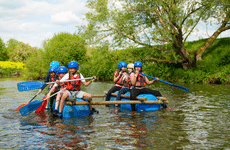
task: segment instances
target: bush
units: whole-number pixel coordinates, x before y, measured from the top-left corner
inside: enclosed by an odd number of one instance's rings
[[[25,64],[20,62],[14,63],[16,62],[4,61],[0,61],[0,75],[3,76],[8,76],[14,74],[19,74],[23,72],[26,68],[25,69]]]

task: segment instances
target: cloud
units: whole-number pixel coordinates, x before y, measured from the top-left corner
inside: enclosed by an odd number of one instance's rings
[[[81,19],[77,15],[70,11],[63,11],[61,12],[51,16],[51,20],[53,23],[64,24],[70,24],[77,23],[75,24],[79,23],[78,24],[82,23]]]

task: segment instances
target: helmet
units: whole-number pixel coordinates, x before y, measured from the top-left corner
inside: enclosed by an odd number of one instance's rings
[[[60,63],[56,61],[52,61],[50,64],[51,69],[53,67],[59,68],[60,67]]]
[[[133,63],[129,63],[127,67],[128,68],[134,69],[134,64]]]
[[[142,63],[139,61],[138,61],[134,63],[134,67],[141,67],[142,69]]]
[[[56,75],[57,71],[57,68],[56,67],[52,67],[49,69],[49,73],[54,72],[55,72]]]
[[[118,67],[120,69],[123,67],[127,67],[127,64],[124,62],[119,62]]]
[[[61,66],[59,67],[57,72],[60,73],[67,73],[67,68],[65,66]]]
[[[71,61],[70,63],[69,61],[68,68],[76,68],[78,71],[79,66],[77,62],[75,61]]]

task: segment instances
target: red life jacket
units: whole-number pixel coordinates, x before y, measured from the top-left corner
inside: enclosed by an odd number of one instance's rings
[[[65,89],[63,88],[67,85],[66,84],[65,82],[61,82],[60,85],[59,89]],[[58,79],[59,81],[64,77],[60,77],[59,75]]]
[[[49,81],[50,80],[52,82],[55,82],[57,80],[57,76],[53,77],[50,77]],[[50,84],[50,88],[52,88],[54,84],[54,83],[51,85]],[[58,90],[57,87],[53,90],[56,91]]]
[[[118,80],[115,84],[117,84],[121,86],[123,86],[124,82],[125,81],[121,78],[125,76],[124,75],[128,74],[125,72],[123,72],[121,76],[120,76]]]
[[[135,87],[145,87],[145,76],[138,74],[137,79],[135,85]]]
[[[126,74],[123,74],[122,77],[123,83],[125,87],[131,87],[131,83],[130,76],[127,72]]]
[[[66,89],[68,90],[75,91],[79,91],[81,86],[81,80],[76,80],[78,81],[74,81],[66,82]],[[80,79],[80,75],[78,72],[76,77],[75,77],[71,74],[69,74],[69,79],[67,80]]]

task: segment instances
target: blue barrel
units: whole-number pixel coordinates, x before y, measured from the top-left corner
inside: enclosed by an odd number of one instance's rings
[[[71,105],[73,106],[68,105],[64,105],[63,112],[62,110],[62,115],[64,119],[70,119],[68,118],[78,117],[89,116],[90,114],[90,110],[89,105]],[[84,101],[84,100],[77,98],[76,97],[76,101],[80,101],[78,102]],[[52,109],[54,110],[55,108],[55,101],[56,103],[55,99],[53,105]]]
[[[159,110],[161,106],[161,104],[139,104],[135,104],[136,111],[141,111],[146,112]],[[138,97],[142,97],[147,98],[147,101],[158,101],[157,97],[151,94],[141,94],[139,95],[138,96]],[[120,107],[122,109],[132,110],[131,108],[131,104],[121,104]],[[111,95],[110,101],[115,101],[116,99],[116,97],[112,96]],[[121,98],[121,101],[130,101],[130,99],[125,98]],[[124,95],[130,95],[130,93],[128,92]],[[142,102],[144,103],[144,101]]]

